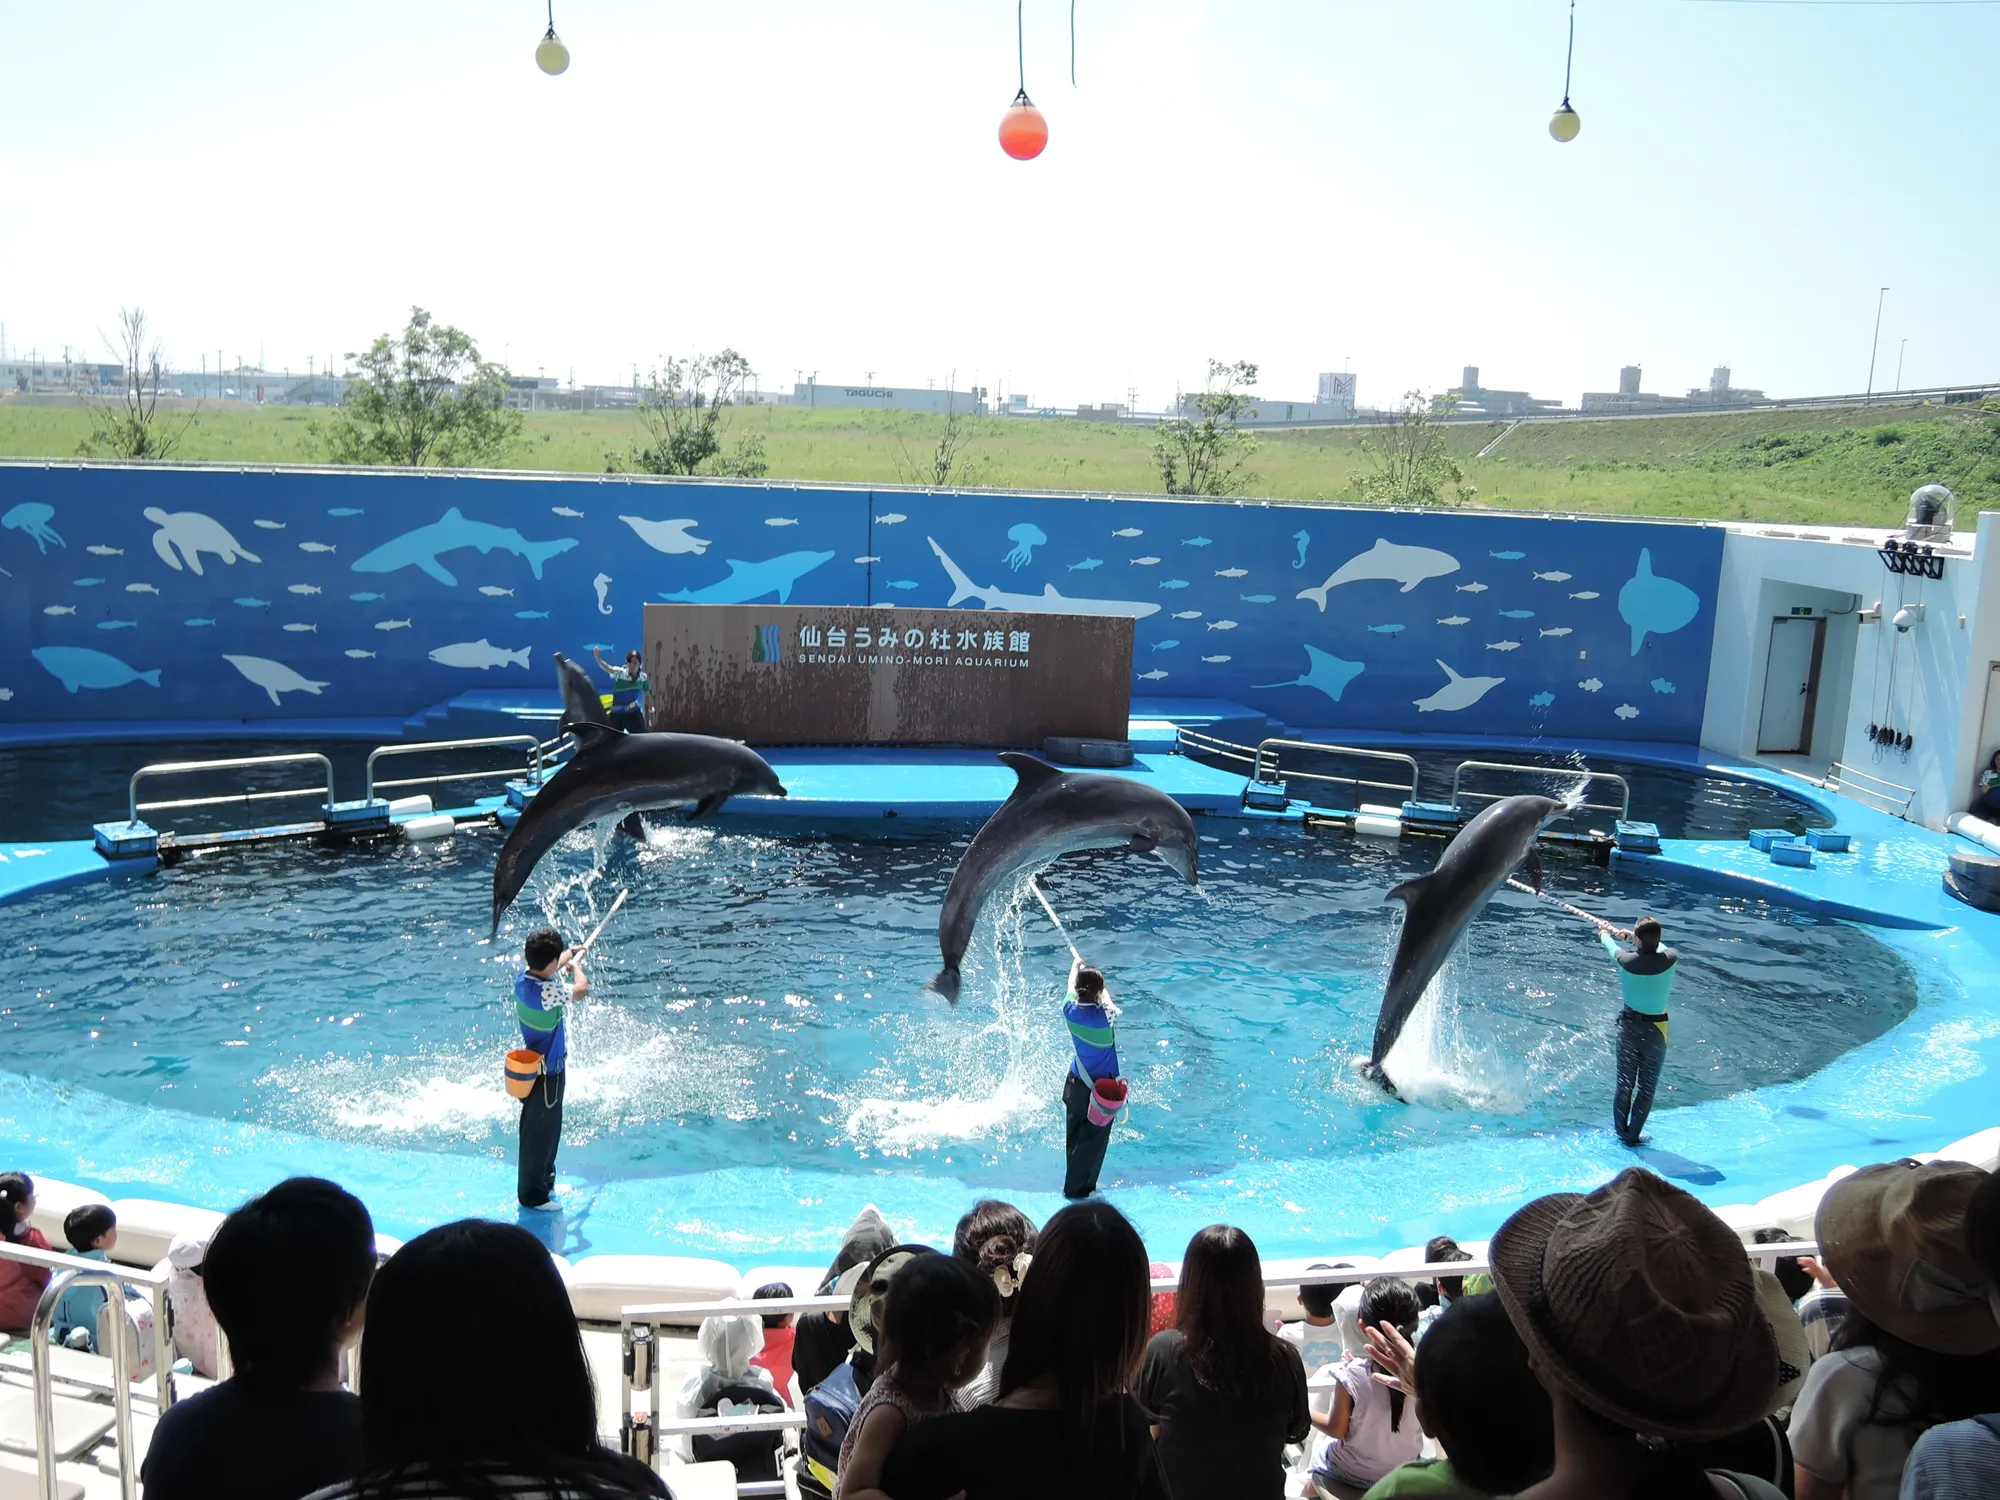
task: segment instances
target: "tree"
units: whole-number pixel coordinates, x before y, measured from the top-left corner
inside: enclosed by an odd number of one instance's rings
[[[102,455],[133,460],[160,460],[169,457],[196,420],[193,411],[178,419],[161,417],[157,410],[165,361],[163,344],[151,335],[146,312],[138,307],[120,309],[116,339],[107,337],[104,342],[123,367],[119,399],[93,398],[87,408],[93,431],[78,447],[79,456]]]
[[[311,422],[309,430],[334,462],[345,464],[450,467],[497,466],[504,461],[524,426],[520,412],[506,407],[507,373],[504,367],[483,360],[472,336],[452,326],[435,324],[430,312],[414,306],[402,332],[379,335],[366,353],[346,356],[360,367],[360,376],[350,381],[345,402],[327,423]]]
[[[652,442],[629,452],[629,462],[641,472],[659,475],[717,475],[747,478],[759,477],[768,472],[761,435],[740,437],[733,449],[725,452],[726,408],[740,403],[751,373],[747,358],[729,347],[712,355],[697,355],[685,360],[669,358],[649,376],[637,410]]]
[[[1375,503],[1432,506],[1465,504],[1476,496],[1476,488],[1465,483],[1463,468],[1447,450],[1440,420],[1455,411],[1458,397],[1448,394],[1432,400],[1419,390],[1410,390],[1396,408],[1381,414],[1376,428],[1363,434],[1358,445],[1369,470],[1350,479],[1350,487],[1360,498]]]
[[[1157,423],[1154,456],[1166,493],[1213,496],[1233,494],[1246,482],[1245,465],[1258,446],[1254,436],[1239,429],[1238,421],[1253,405],[1248,392],[1258,379],[1258,366],[1245,362],[1227,363],[1210,358],[1205,391],[1182,398],[1182,415]]]
[[[946,413],[928,453],[912,452],[903,429],[896,432],[898,451],[892,457],[902,483],[933,488],[945,488],[978,485],[984,477],[983,466],[968,456],[972,433],[966,414],[959,411],[951,387],[955,385],[954,371],[948,382],[948,401]],[[912,423],[919,429],[926,424]]]

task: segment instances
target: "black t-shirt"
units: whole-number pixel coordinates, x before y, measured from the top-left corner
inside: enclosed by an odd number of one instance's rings
[[[350,1478],[360,1471],[361,1418],[359,1398],[344,1391],[312,1392],[265,1387],[238,1376],[173,1405],[161,1416],[141,1471],[147,1500],[298,1500],[312,1491]]]
[[[1096,1424],[1099,1463],[1093,1465],[1081,1442],[1067,1431],[1063,1414],[1053,1410],[1026,1410],[990,1405],[969,1412],[936,1417],[908,1430],[890,1454],[880,1487],[898,1500],[941,1500],[964,1489],[968,1500],[1181,1500],[1177,1493],[1170,1497],[1144,1412],[1130,1396],[1119,1396],[1102,1404]]]
[[[1182,1333],[1169,1329],[1155,1336],[1147,1347],[1136,1394],[1159,1426],[1158,1449],[1175,1500],[1279,1500],[1284,1489],[1283,1445],[1302,1440],[1310,1429],[1306,1376],[1298,1349],[1274,1338],[1284,1357],[1283,1369],[1268,1389],[1244,1396],[1209,1390],[1196,1379]]]
[[[853,1335],[844,1318],[837,1322],[821,1311],[804,1314],[795,1325],[792,1366],[798,1380],[801,1395],[808,1393],[837,1368],[855,1346]]]

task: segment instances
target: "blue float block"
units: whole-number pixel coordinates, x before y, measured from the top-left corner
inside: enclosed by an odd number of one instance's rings
[[[1761,852],[1767,852],[1776,844],[1793,840],[1795,836],[1788,830],[1781,829],[1752,829],[1748,835],[1748,841],[1753,848]]]
[[[1806,837],[1811,848],[1821,852],[1851,852],[1851,835],[1846,832],[1830,829],[1815,829],[1809,831]]]
[[[1795,839],[1780,843],[1773,843],[1769,849],[1770,858],[1775,864],[1792,867],[1808,868],[1813,865],[1813,850],[1806,844]]]
[[[387,830],[390,822],[390,804],[386,798],[371,799],[323,804],[320,810],[322,818],[329,826],[349,831],[361,831],[375,829]]]
[[[1631,853],[1656,854],[1660,852],[1660,834],[1658,826],[1654,823],[1639,821],[1617,820],[1614,824],[1614,842],[1619,849]]]
[[[506,798],[509,805],[518,810],[524,809],[544,783],[530,780],[508,781],[505,785]]]
[[[108,859],[118,859],[157,856],[160,834],[147,824],[135,820],[93,825],[94,844],[98,852]]]
[[[1407,823],[1437,826],[1456,826],[1462,819],[1462,813],[1456,805],[1406,801],[1401,806],[1401,817]]]
[[[1242,805],[1246,808],[1274,812],[1283,812],[1289,808],[1289,799],[1282,784],[1268,784],[1251,781],[1244,786],[1242,794]]]

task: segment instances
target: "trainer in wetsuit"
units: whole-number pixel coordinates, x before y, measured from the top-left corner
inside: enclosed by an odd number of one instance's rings
[[[643,732],[646,728],[643,699],[649,685],[640,651],[628,650],[623,668],[611,665],[603,657],[600,650],[593,648],[593,655],[598,664],[610,677],[612,688],[608,714],[612,726],[631,732]]]
[[[1654,917],[1644,916],[1629,931],[1600,923],[1600,942],[1620,968],[1624,1006],[1618,1021],[1614,1125],[1623,1143],[1636,1147],[1651,1107],[1667,1047],[1668,1009],[1678,955],[1674,948],[1661,946],[1661,925]],[[1620,939],[1634,939],[1636,950],[1621,949]]]

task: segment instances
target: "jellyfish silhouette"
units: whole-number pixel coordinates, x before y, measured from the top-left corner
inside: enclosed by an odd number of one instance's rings
[[[54,508],[42,502],[25,502],[12,507],[0,520],[0,526],[21,531],[34,540],[40,552],[45,554],[49,541],[66,548],[66,543],[50,524],[54,514]]]
[[[1007,536],[1017,545],[1003,558],[1014,571],[1019,571],[1022,566],[1032,560],[1033,548],[1046,543],[1048,539],[1042,530],[1032,523],[1019,523],[1009,529]]]

